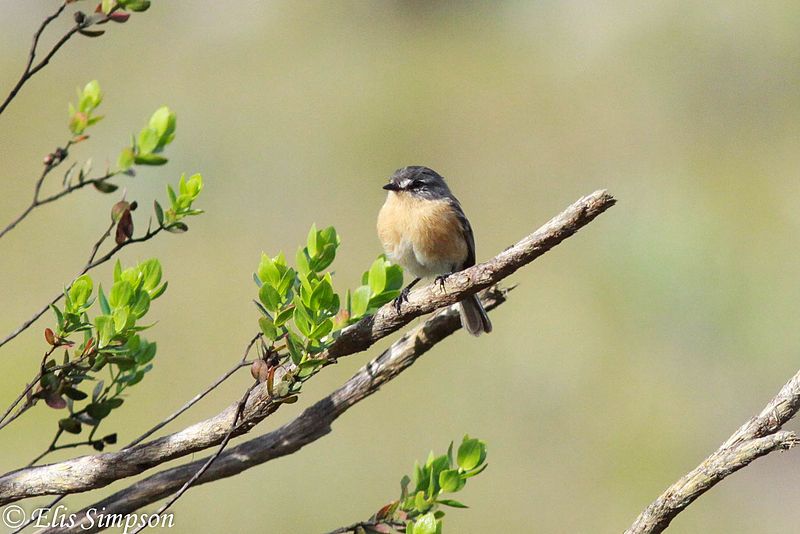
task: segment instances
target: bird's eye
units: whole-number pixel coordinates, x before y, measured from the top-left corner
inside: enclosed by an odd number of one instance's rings
[[[419,179],[415,179],[408,185],[409,189],[418,189],[424,186],[425,185],[423,181]]]

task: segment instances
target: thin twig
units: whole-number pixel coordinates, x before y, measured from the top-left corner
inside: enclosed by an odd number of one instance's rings
[[[258,339],[262,337],[261,332],[253,337],[247,346],[241,360],[238,362],[210,385],[186,402],[183,406],[156,425],[128,444],[125,448],[129,448],[141,442],[174,420],[215,389],[241,368],[249,365],[247,358],[250,351]]]
[[[30,400],[23,405],[16,413],[8,419],[6,419],[13,410],[29,393],[39,381],[44,374],[44,367],[47,360],[58,347],[58,345],[53,345],[43,356],[39,367],[39,371],[36,376],[27,386],[14,402],[9,406],[0,419],[0,429],[4,428],[33,405]]]
[[[37,181],[35,186],[33,199],[29,205],[13,220],[0,232],[0,238],[16,227],[22,221],[35,209],[39,207],[55,201],[73,192],[89,185],[94,185],[103,183],[118,174],[114,172],[107,172],[105,175],[69,185],[58,192],[44,198],[39,198],[44,180],[49,173],[63,162],[63,159],[54,161],[52,164],[48,164],[40,177]]]
[[[17,94],[24,84],[49,61],[58,49],[63,43],[57,45],[48,55],[45,59],[43,64],[34,70],[33,66],[40,37],[48,25],[62,14],[68,2],[69,1],[65,0],[63,2],[55,12],[44,20],[34,35],[32,45],[29,54],[28,62],[22,75],[2,104],[0,104],[0,115]],[[73,34],[69,33],[67,39]]]

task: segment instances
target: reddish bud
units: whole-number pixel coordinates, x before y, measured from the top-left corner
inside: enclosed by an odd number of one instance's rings
[[[61,409],[66,408],[67,404],[63,397],[56,393],[50,393],[45,399],[46,404],[50,407],[56,409]]]
[[[259,359],[254,361],[251,366],[251,374],[254,379],[258,379],[259,381],[263,382],[260,377],[261,377],[261,372],[262,368],[268,367],[265,361]]]
[[[108,18],[113,21],[119,23],[124,23],[129,19],[130,15],[129,13],[119,12],[115,12],[108,15]]]
[[[54,333],[52,329],[48,328],[46,328],[44,332],[44,335],[46,340],[48,344],[52,346],[56,345],[56,338]]]
[[[132,237],[134,228],[130,209],[126,209],[118,223],[116,232],[115,241],[119,246]]]

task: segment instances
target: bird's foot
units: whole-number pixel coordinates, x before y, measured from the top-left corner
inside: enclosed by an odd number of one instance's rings
[[[408,294],[410,293],[411,287],[406,285],[401,291],[399,295],[393,301],[396,312],[400,314],[401,307],[403,303],[408,301]]]
[[[444,273],[435,277],[435,283],[438,283],[441,289],[444,291],[444,287],[446,279],[454,273],[452,272],[447,272],[449,273]]]

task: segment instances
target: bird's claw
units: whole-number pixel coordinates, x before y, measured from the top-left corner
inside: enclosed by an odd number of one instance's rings
[[[436,276],[435,281],[435,283],[438,283],[441,289],[444,290],[445,281],[446,281],[449,276],[453,274],[452,272],[448,272],[450,273],[446,273]]]
[[[407,302],[409,293],[411,288],[407,286],[401,290],[400,294],[394,299],[394,306],[397,313],[400,313],[401,307],[403,302]]]

